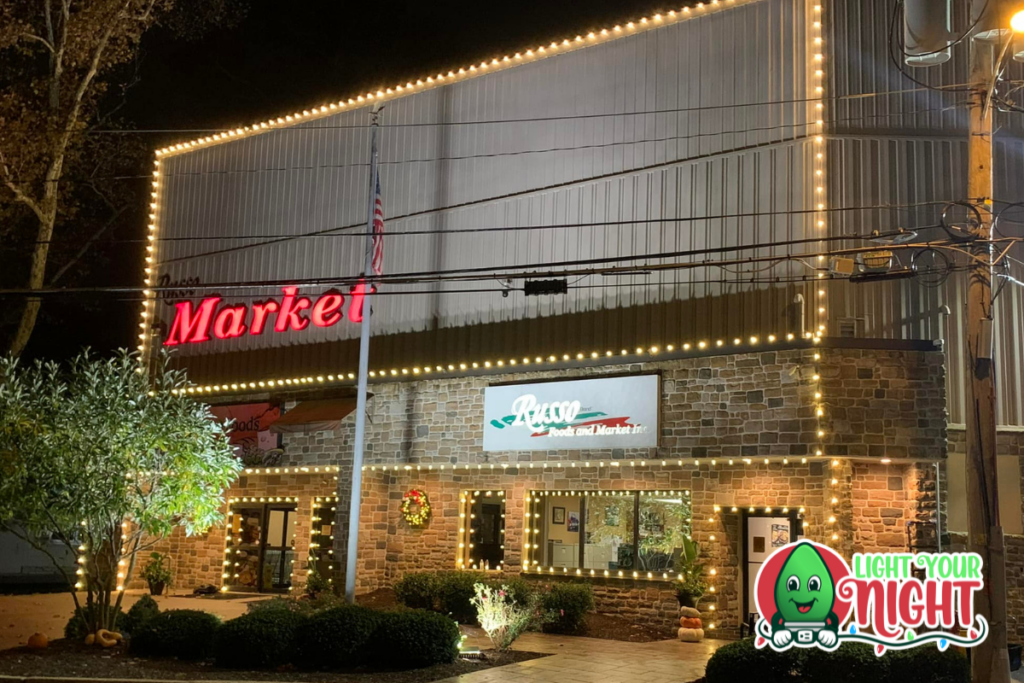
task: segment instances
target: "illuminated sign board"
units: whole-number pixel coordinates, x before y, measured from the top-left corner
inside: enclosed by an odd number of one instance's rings
[[[602,448],[648,448],[657,446],[658,433],[659,377],[655,375],[638,376],[486,387],[485,392],[483,447],[485,451],[509,451]]]
[[[353,323],[361,323],[366,284],[360,283],[349,290],[347,314],[343,311],[347,296],[336,290],[331,290],[314,299],[299,295],[297,286],[282,287],[283,296],[245,304],[221,304],[223,297],[215,296],[204,298],[197,306],[191,301],[175,302],[175,315],[164,345],[170,346],[208,342],[212,339],[225,340],[251,335],[261,335],[266,332],[277,333],[306,330],[311,324],[319,329],[331,327],[346,319]]]

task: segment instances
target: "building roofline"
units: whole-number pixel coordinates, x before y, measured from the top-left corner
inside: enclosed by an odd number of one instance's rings
[[[425,76],[415,80],[342,99],[245,126],[229,129],[224,132],[180,142],[155,150],[156,158],[161,159],[172,157],[278,129],[286,128],[346,111],[358,110],[380,102],[385,102],[455,83],[460,83],[490,73],[508,70],[524,64],[534,63],[547,58],[607,43],[619,39],[716,13],[734,7],[753,3],[760,0],[712,0],[676,10],[655,13],[651,16],[605,28],[535,47],[525,48],[521,51],[484,60],[479,63],[450,69],[447,73]]]

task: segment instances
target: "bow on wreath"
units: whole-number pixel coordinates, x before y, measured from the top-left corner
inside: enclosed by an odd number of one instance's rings
[[[401,506],[401,511],[404,518],[409,525],[415,527],[424,526],[429,520],[431,513],[430,503],[426,493],[417,489],[412,489],[404,494]]]

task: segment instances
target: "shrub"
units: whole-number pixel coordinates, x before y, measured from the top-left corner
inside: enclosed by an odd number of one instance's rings
[[[346,669],[357,665],[368,659],[371,641],[382,620],[382,613],[363,607],[346,605],[325,610],[314,614],[295,630],[295,662],[305,667],[325,669]],[[385,662],[395,656],[388,642]]]
[[[437,601],[439,593],[439,585],[438,574],[431,572],[413,572],[405,575],[395,584],[393,589],[397,600],[402,604],[411,608],[433,610],[438,609]]]
[[[520,605],[525,605],[529,604],[536,594],[533,584],[532,584],[520,576],[497,579],[492,579],[487,582],[490,587],[504,589],[507,601],[513,601]]]
[[[214,657],[217,665],[230,668],[272,668],[287,663],[291,656],[297,630],[308,618],[304,614],[286,609],[272,609],[249,613],[224,623],[217,631],[214,648]]]
[[[247,613],[250,614],[268,611],[281,611],[302,612],[306,611],[305,601],[299,601],[293,598],[277,597],[264,600],[257,600],[247,603]]]
[[[91,606],[85,606],[78,608],[65,626],[64,631],[65,638],[81,640],[91,633],[90,623],[95,623],[95,613],[99,610],[98,606],[94,604]],[[119,609],[114,620],[114,630],[119,631],[125,629],[125,616]]]
[[[150,585],[158,584],[171,585],[172,578],[172,574],[170,570],[168,557],[158,552],[152,552],[150,555],[150,560],[142,570],[140,574],[141,578],[146,581]]]
[[[134,634],[154,617],[160,613],[160,608],[154,599],[149,594],[143,594],[128,611],[123,620],[123,629],[129,633]]]
[[[708,662],[705,675],[706,683],[723,683],[750,678],[754,671],[759,683],[850,683],[864,681],[875,683],[967,683],[969,679],[969,668],[966,657],[961,653],[951,649],[940,653],[932,644],[898,651],[889,651],[879,658],[868,644],[846,643],[831,653],[814,648],[802,649],[793,647],[783,653],[777,653],[767,647],[757,651],[752,637],[722,647],[714,653]]]
[[[458,655],[461,636],[458,625],[450,618],[441,614],[422,610],[407,610],[380,614],[381,618],[379,627],[373,637],[376,644],[378,656],[390,666],[401,669],[416,668],[453,662]]]
[[[584,626],[586,614],[594,609],[594,600],[591,585],[579,583],[556,583],[542,598],[542,607],[548,614],[548,619],[544,626],[545,631],[561,633],[576,633],[581,631]]]
[[[970,680],[970,666],[966,656],[962,652],[951,649],[941,652],[930,644],[910,649],[890,652],[884,658],[889,659],[890,682],[895,683],[906,683],[912,681],[919,681],[931,683],[965,683]]]
[[[453,570],[440,572],[418,572],[405,575],[394,587],[396,598],[404,605],[411,608],[436,611],[450,616],[460,623],[475,623],[476,610],[471,601],[475,594],[473,585],[487,581],[485,573]]]
[[[715,651],[707,663],[705,675],[705,683],[731,683],[756,677],[758,683],[781,683],[804,679],[793,679],[793,672],[797,670],[802,651],[794,647],[780,654],[767,647],[759,650],[754,647],[754,638],[747,638],[724,646]]]
[[[862,681],[886,681],[889,674],[889,658],[876,656],[871,645],[860,643],[844,643],[836,651],[828,652],[814,648],[805,649],[800,664],[800,670],[809,680],[832,681],[836,683],[858,683]]]
[[[175,657],[182,659],[205,659],[211,654],[216,633],[221,623],[219,618],[212,614],[198,610],[169,610],[156,615],[133,636],[131,643],[131,652],[144,656]]]
[[[494,648],[500,652],[508,650],[517,638],[530,627],[535,617],[535,598],[530,595],[525,603],[520,603],[511,597],[510,592],[504,586],[492,587],[478,583],[475,587],[475,596],[472,601],[477,611],[477,620],[491,641]]]
[[[461,624],[474,624],[476,619],[476,610],[472,603],[475,593],[474,584],[486,581],[486,575],[481,572],[465,571],[447,571],[438,573],[439,587],[438,599],[440,604],[439,612],[450,616]]]

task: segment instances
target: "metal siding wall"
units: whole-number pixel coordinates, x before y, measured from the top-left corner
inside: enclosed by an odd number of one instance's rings
[[[830,194],[835,207],[899,205],[964,199],[966,188],[966,114],[962,104],[963,94],[926,90],[875,97],[854,97],[866,93],[890,93],[919,87],[897,71],[886,50],[894,1],[846,2],[831,0],[828,13],[829,96],[838,99],[831,103],[829,159]],[[833,286],[830,290],[830,316],[833,327],[839,318],[863,319],[866,337],[946,339],[950,422],[964,423],[964,360],[961,348],[966,276],[954,273],[941,287],[926,287],[916,280],[860,285]],[[995,303],[995,347],[998,377],[999,423],[1024,426],[1024,400],[1020,338],[1024,338],[1024,299],[1018,286],[1006,284]],[[1024,116],[996,112],[997,135],[995,173],[997,201],[1022,201],[1024,194],[1018,182],[1024,172],[1024,143],[1018,137],[1024,129]],[[942,210],[940,204],[905,208],[837,212],[831,226],[833,235],[938,225]],[[929,85],[963,84],[967,78],[967,49],[962,45],[953,48],[953,59],[940,67],[906,70]],[[967,26],[967,2],[954,2],[954,33]],[[1024,67],[1011,61],[1006,77],[1021,78]],[[1013,263],[1011,273],[1024,280],[1024,266]],[[1020,235],[1021,227],[1005,224],[1003,233]],[[1017,245],[1009,255],[1024,260],[1024,249]],[[951,310],[948,319],[938,313],[943,304]],[[941,231],[922,231],[922,238],[941,235]],[[863,246],[863,242],[849,242],[846,246]]]
[[[802,103],[684,112],[663,110],[795,99],[804,94],[804,7],[789,0],[761,0],[600,45],[387,102],[381,137],[382,182],[388,234],[424,230],[437,234],[388,238],[385,272],[396,273],[488,265],[535,264],[801,237],[810,222],[802,216],[754,218],[476,234],[443,234],[450,229],[654,219],[807,208],[811,200],[803,171],[811,153],[804,141],[806,110]],[[198,277],[203,283],[350,276],[361,271],[362,238],[289,239],[257,247],[222,238],[364,231],[369,138],[365,108],[164,159],[159,236],[194,239],[159,244],[159,274],[173,282]],[[375,334],[390,334],[722,295],[741,286],[701,282],[735,278],[720,271],[699,270],[617,278],[615,287],[571,290],[568,296],[527,299],[520,294],[453,293],[459,285],[433,286],[445,294],[381,297],[375,305]],[[246,337],[217,344],[217,353],[356,337],[357,327],[342,323],[330,329]],[[603,116],[559,121],[432,126],[417,125],[585,115]],[[225,300],[256,300],[274,292],[253,289],[224,292]],[[181,350],[183,356],[214,351],[199,345]],[[166,325],[173,310],[168,303],[158,308]]]

